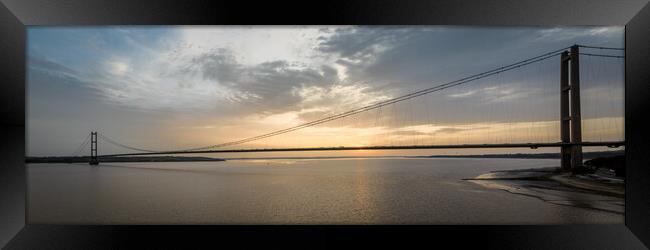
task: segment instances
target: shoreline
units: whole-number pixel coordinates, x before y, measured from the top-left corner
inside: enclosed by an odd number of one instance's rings
[[[223,161],[227,160],[219,158],[201,157],[188,157],[166,156],[158,156],[156,157],[111,157],[107,158],[99,157],[100,162],[204,162]],[[26,157],[25,163],[87,163],[90,161],[90,157]]]
[[[462,179],[490,189],[496,189],[519,195],[533,197],[552,204],[570,206],[597,210],[619,214],[624,214],[625,187],[623,178],[613,177],[602,171],[591,174],[573,174],[561,171],[559,167],[546,167],[533,169],[513,170],[493,171],[471,178]]]

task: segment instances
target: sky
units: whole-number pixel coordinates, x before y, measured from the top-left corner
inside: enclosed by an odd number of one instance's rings
[[[184,149],[224,143],[282,129],[434,86],[576,44],[622,48],[624,44],[623,27],[582,26],[578,27],[481,27],[459,26],[61,26],[32,26],[28,28],[27,69],[27,156],[72,155],[92,130],[129,146],[157,150]],[[243,148],[485,143],[524,142],[557,142],[559,133],[559,56],[528,66],[343,119],[275,137],[237,146]],[[623,140],[623,59],[581,56],[581,84],[583,127],[583,141]],[[362,155],[458,153],[460,150],[403,152],[338,152],[337,155]],[[99,154],[121,153],[127,151],[100,141]],[[585,48],[584,53],[617,54],[621,52]],[[464,150],[471,153],[487,153],[495,150]],[[302,156],[306,153],[289,153]]]

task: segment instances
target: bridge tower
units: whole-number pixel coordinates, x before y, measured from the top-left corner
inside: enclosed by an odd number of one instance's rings
[[[580,114],[580,87],[579,46],[575,45],[570,48],[570,51],[564,51],[561,55],[560,86],[561,91],[560,102],[560,114],[561,142],[569,144],[561,146],[561,168],[565,170],[571,170],[582,165],[583,158],[582,153],[581,115]]]
[[[89,164],[92,165],[98,165],[99,163],[97,155],[97,132],[93,131],[92,133],[91,131],[91,155]]]

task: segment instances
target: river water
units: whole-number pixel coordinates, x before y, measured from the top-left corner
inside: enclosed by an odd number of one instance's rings
[[[83,164],[28,164],[28,223],[79,224],[593,224],[610,224],[623,223],[623,214],[549,203],[534,197],[514,194],[498,189],[492,189],[461,179],[472,178],[489,171],[558,166],[559,160],[536,159],[389,158],[367,158],[361,159],[259,160],[234,160],[223,162],[117,163],[102,163],[98,166]]]

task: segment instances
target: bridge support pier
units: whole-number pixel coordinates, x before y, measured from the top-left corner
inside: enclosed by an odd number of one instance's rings
[[[560,100],[561,104],[560,117],[561,139],[562,143],[571,143],[572,145],[561,147],[561,168],[564,170],[572,170],[583,165],[582,146],[580,100],[580,82],[579,59],[579,46],[575,45],[571,47],[570,52],[564,51],[561,55],[560,86]]]
[[[582,147],[581,142],[582,144],[581,124],[580,97],[580,83],[579,50],[578,44],[571,47],[571,70],[570,75],[571,97],[571,141],[573,144],[571,152],[572,161],[571,165],[573,169],[582,166],[583,162]]]
[[[91,157],[89,163],[91,165],[98,165],[99,163],[97,155],[97,132],[91,132]]]
[[[570,88],[569,83],[569,61],[570,59],[568,51],[564,51],[561,55],[560,84],[560,135],[562,143],[570,143],[570,118],[571,120],[569,105],[570,96],[569,95]],[[561,160],[561,168],[564,170],[571,170],[571,146],[561,146],[560,152]]]

